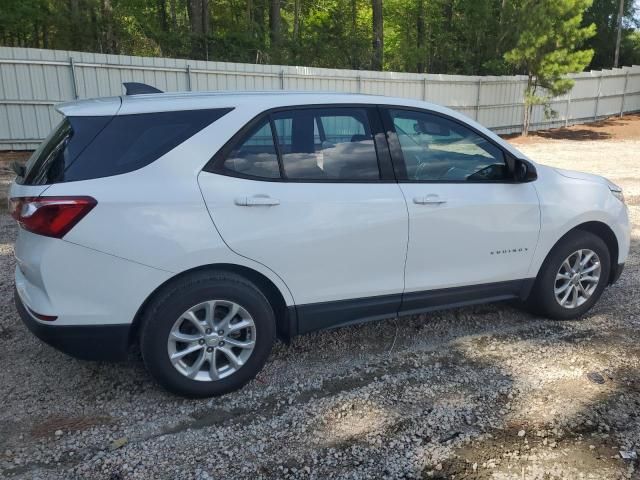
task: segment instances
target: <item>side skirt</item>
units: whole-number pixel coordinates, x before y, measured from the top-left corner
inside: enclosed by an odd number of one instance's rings
[[[370,321],[471,305],[495,302],[519,298],[523,300],[527,298],[536,279],[522,279],[519,280],[407,293],[308,304],[289,307],[290,315],[294,314],[297,321],[297,333],[300,334]]]

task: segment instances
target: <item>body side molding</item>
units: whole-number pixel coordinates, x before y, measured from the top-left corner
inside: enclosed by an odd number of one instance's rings
[[[519,298],[523,300],[527,298],[536,279],[534,278],[516,280],[416,292],[316,303],[289,307],[290,310],[294,310],[297,317],[297,333],[301,334],[376,320],[477,304],[495,302]]]

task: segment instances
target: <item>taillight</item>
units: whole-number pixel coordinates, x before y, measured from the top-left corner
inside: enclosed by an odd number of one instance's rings
[[[9,202],[12,217],[26,230],[41,235],[57,238],[61,238],[67,233],[86,215],[96,206],[97,202],[94,198],[86,196],[66,196],[64,197],[23,197],[11,198]]]

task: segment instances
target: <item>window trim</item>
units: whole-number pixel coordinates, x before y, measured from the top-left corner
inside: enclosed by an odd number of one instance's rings
[[[296,183],[354,184],[389,183],[397,183],[385,131],[379,111],[376,104],[330,103],[325,104],[311,104],[284,106],[264,110],[250,120],[233,135],[213,156],[201,171],[232,177],[265,182]],[[279,112],[303,109],[307,110],[311,109],[320,110],[334,108],[356,108],[364,110],[367,117],[374,142],[374,147],[380,175],[379,179],[320,179],[288,178],[284,171],[279,143],[272,115]],[[257,124],[263,121],[267,117],[271,129],[281,174],[281,178],[269,178],[246,174],[230,170],[224,167],[224,163],[229,154],[240,144]]]
[[[515,159],[511,153],[506,150],[499,144],[471,125],[444,113],[426,109],[399,105],[390,105],[384,104],[379,106],[382,121],[386,132],[388,145],[398,183],[415,184],[465,184],[469,185],[478,184],[510,184],[523,183],[516,180],[513,174],[515,163]],[[498,180],[427,180],[409,179],[407,173],[404,157],[391,115],[391,110],[403,110],[416,113],[429,114],[455,123],[471,131],[498,149],[503,153],[505,162],[513,178]]]

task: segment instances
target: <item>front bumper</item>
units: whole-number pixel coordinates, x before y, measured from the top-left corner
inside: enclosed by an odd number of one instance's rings
[[[94,325],[58,325],[38,321],[30,314],[16,290],[14,290],[14,298],[17,310],[23,322],[34,335],[47,344],[73,357],[86,360],[101,360],[114,361],[126,359],[129,345],[130,324]]]

